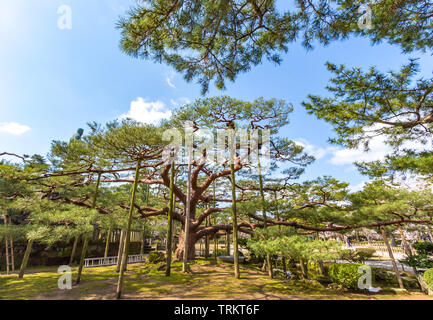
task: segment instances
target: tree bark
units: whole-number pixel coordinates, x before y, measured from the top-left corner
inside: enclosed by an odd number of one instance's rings
[[[186,246],[185,245],[185,233],[183,228],[182,227],[179,237],[179,241],[177,249],[175,253],[175,258],[180,261],[181,260],[185,258],[184,252],[186,247],[187,255],[187,261],[193,261],[195,258],[195,245],[197,241],[197,237],[195,232],[191,230],[187,238],[186,236],[188,242]]]
[[[206,236],[205,237],[205,258],[207,259],[209,256],[209,241],[210,239],[208,235]],[[210,216],[206,217],[206,222],[205,226],[208,227],[209,225],[209,217]]]
[[[226,232],[226,238],[225,236],[226,246],[226,255],[229,255],[227,256],[231,255],[230,240],[230,233],[228,232]]]
[[[25,251],[21,266],[19,273],[19,278],[23,278],[25,271],[26,270],[29,258],[32,249],[33,241],[35,241],[31,239],[29,240],[28,241],[27,246]]]
[[[404,289],[404,287],[402,279],[392,251],[391,247],[389,243],[386,235],[385,230],[382,226],[380,229],[382,234],[383,239],[388,251],[390,259],[391,259],[394,271],[396,275],[399,285],[401,289]]]

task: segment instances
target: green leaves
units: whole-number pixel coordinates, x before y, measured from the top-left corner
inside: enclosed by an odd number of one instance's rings
[[[333,98],[324,98],[310,94],[309,101],[303,103],[308,112],[330,123],[338,134],[338,138],[330,140],[351,147],[356,147],[362,143],[368,150],[368,141],[375,136],[384,135],[390,145],[397,147],[401,146],[403,142],[417,139],[425,143],[427,139],[431,137],[430,130],[432,128],[433,112],[432,104],[433,100],[433,80],[414,79],[415,75],[419,72],[418,65],[414,59],[408,64],[402,67],[399,72],[382,73],[372,67],[368,73],[363,72],[358,68],[349,69],[342,65],[338,67],[328,63],[328,68],[334,75],[326,89],[333,94]]]
[[[246,72],[266,59],[277,64],[281,62],[280,54],[288,51],[288,45],[298,40],[307,48],[312,48],[312,43],[316,40],[326,45],[333,41],[347,38],[352,35],[369,37],[374,44],[384,40],[399,46],[406,52],[418,50],[430,50],[433,46],[433,6],[429,0],[389,1],[378,1],[373,4],[366,0],[357,1],[347,0],[298,0],[290,2],[286,10],[279,10],[275,0],[256,1],[252,0],[226,0],[222,1],[204,0],[200,1],[184,0],[143,0],[119,21],[117,26],[121,31],[121,48],[127,54],[167,64],[183,74],[187,82],[197,78],[202,87],[202,93],[206,93],[212,80],[219,89],[224,89],[226,80],[233,81],[239,73]],[[357,25],[362,13],[358,11],[362,4],[370,5],[372,12],[372,29],[362,29]]]
[[[365,223],[377,221],[402,220],[411,219],[414,221],[431,219],[433,215],[432,196],[431,191],[427,190],[419,191],[410,191],[400,188],[393,188],[380,181],[376,181],[366,185],[363,190],[350,195],[351,207],[353,211],[353,219],[357,219]]]
[[[330,260],[338,258],[342,247],[337,242],[317,240],[310,240],[305,236],[293,235],[291,236],[284,236],[268,239],[252,239],[248,241],[248,248],[258,256],[264,257],[266,254],[277,255],[288,258],[298,259],[300,258],[313,261]]]
[[[282,15],[275,8],[274,1],[265,1],[259,5],[250,0],[195,1],[147,0],[141,3],[118,22],[118,28],[122,31],[121,47],[124,52],[135,57],[140,57],[168,64],[184,74],[184,78],[188,81],[197,78],[202,87],[203,93],[207,92],[210,82],[214,80],[216,87],[220,89],[224,88],[226,79],[233,81],[239,73],[248,71],[252,65],[258,65],[264,57],[279,64],[278,50],[287,50],[286,43],[294,40],[297,28],[290,13]]]

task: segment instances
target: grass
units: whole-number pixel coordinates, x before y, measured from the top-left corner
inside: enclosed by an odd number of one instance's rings
[[[182,262],[173,263],[170,277],[166,277],[164,270],[158,271],[158,264],[132,264],[128,266],[124,286],[124,298],[135,299],[296,299],[406,299],[427,298],[422,294],[409,295],[397,294],[387,290],[381,294],[364,294],[360,293],[327,289],[315,281],[290,281],[279,279],[269,279],[266,274],[255,266],[241,265],[241,279],[237,280],[233,279],[233,266],[228,263],[216,263],[211,260],[200,258],[191,267],[193,273],[186,274],[182,273]],[[118,275],[115,271],[115,266],[84,269],[80,286],[74,286],[72,290],[61,290],[56,286],[59,275],[56,268],[45,268],[41,271],[33,270],[21,280],[16,274],[8,276],[0,275],[0,299],[114,299]],[[73,280],[76,275],[76,268],[73,268]]]

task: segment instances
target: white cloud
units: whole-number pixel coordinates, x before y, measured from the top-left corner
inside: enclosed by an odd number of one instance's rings
[[[366,182],[362,182],[356,185],[352,185],[352,184],[348,186],[349,192],[354,193],[362,190],[366,184]]]
[[[352,164],[355,162],[357,162],[383,160],[387,154],[391,153],[392,149],[384,143],[384,138],[379,136],[371,139],[369,145],[369,151],[365,151],[362,146],[355,149],[342,149],[338,148],[333,151],[333,156],[330,160],[330,163],[337,165],[343,165]]]
[[[165,104],[161,101],[148,101],[144,98],[138,97],[137,100],[132,101],[130,105],[130,109],[128,113],[124,114],[119,117],[120,119],[125,118],[130,118],[142,123],[153,124],[157,124],[160,120],[169,118],[172,114],[171,110],[166,110]]]
[[[345,149],[332,146],[322,147],[311,144],[307,140],[302,138],[295,140],[295,143],[304,147],[304,151],[318,159],[324,158],[326,156],[330,155],[332,159],[328,159],[331,164],[339,166],[344,165],[350,165],[355,162],[368,161],[380,160],[384,159],[386,155],[392,152],[392,149],[384,143],[384,138],[380,136],[371,139],[369,146],[371,150],[366,151],[361,147],[354,149]]]
[[[176,73],[172,72],[170,74],[166,76],[166,81],[169,86],[173,88],[177,88],[176,87],[173,82],[173,77],[174,79],[175,74]]]
[[[301,138],[298,139],[294,141],[294,142],[304,148],[304,152],[315,157],[316,159],[320,159],[332,152],[332,151],[336,149],[335,147],[327,147],[325,148],[316,146],[310,143],[305,139]]]
[[[393,180],[393,185],[395,185],[401,188],[406,189],[410,191],[418,191],[428,189],[432,190],[433,186],[430,182],[428,178],[428,177],[415,174],[405,174],[401,173],[396,175]]]
[[[355,162],[367,162],[380,160],[384,160],[386,155],[389,155],[395,153],[391,147],[385,143],[387,137],[383,136],[377,136],[370,139],[369,146],[369,150],[367,151],[364,150],[363,146],[353,149],[343,149],[339,148],[334,149],[333,153],[333,157],[330,159],[330,163],[337,165],[343,165],[352,164]],[[418,151],[428,150],[432,144],[430,140],[427,144],[417,141],[410,141],[402,144],[402,149],[410,149]]]
[[[173,106],[176,107],[180,105],[188,104],[192,102],[191,101],[189,98],[183,97],[182,97],[175,99],[171,99],[170,101]]]
[[[14,135],[21,135],[27,132],[32,129],[28,126],[19,124],[20,123],[12,122],[9,122],[5,123],[0,123],[0,132],[2,132]]]

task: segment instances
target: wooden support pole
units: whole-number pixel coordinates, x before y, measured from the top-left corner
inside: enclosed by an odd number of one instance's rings
[[[401,289],[404,289],[404,287],[402,279],[399,271],[390,245],[387,238],[385,230],[383,227],[380,227],[380,230],[382,234],[383,239],[388,251],[390,259],[391,259],[394,271],[396,275],[399,285]]]
[[[170,276],[171,271],[172,249],[172,240],[173,226],[172,222],[173,216],[174,199],[174,195],[173,188],[174,190],[175,167],[174,160],[171,165],[169,196],[169,207],[167,224],[166,247],[166,266],[165,275]]]
[[[126,233],[125,229],[122,228],[120,235],[118,251],[118,257],[117,261],[116,272],[120,272],[121,262],[123,254],[125,243],[125,237]]]
[[[9,275],[10,271],[10,266],[9,253],[9,249],[8,238],[6,235],[5,239],[5,243],[6,265],[6,274]],[[3,215],[4,223],[5,226],[7,226],[8,222],[7,215]]]
[[[75,257],[76,250],[79,238],[77,235],[74,239],[72,250],[70,258],[69,265],[72,265],[73,261]]]
[[[188,257],[189,253],[188,251],[189,247],[188,245],[189,241],[190,225],[191,209],[190,205],[191,197],[191,173],[192,167],[191,163],[192,159],[191,160],[192,152],[192,143],[191,141],[188,151],[188,156],[187,177],[187,181],[186,204],[186,213],[185,211],[186,216],[184,228],[184,243],[183,262],[182,271],[186,273],[191,271],[188,264]]]
[[[25,271],[26,270],[29,258],[32,248],[33,243],[33,239],[29,239],[27,245],[24,255],[23,259],[19,273],[19,278],[23,278]]]
[[[106,237],[105,249],[104,254],[104,262],[106,258],[107,258],[109,249],[110,242],[111,228],[112,227],[110,227],[107,232]]]
[[[11,265],[11,269],[13,273],[15,270],[15,264],[14,253],[13,236],[11,235],[9,237],[10,245],[10,249]],[[11,216],[8,216],[9,220],[9,226],[13,225],[12,224]]]
[[[239,259],[238,244],[238,232],[237,219],[236,196],[235,171],[233,162],[230,165],[231,170],[232,194],[232,213],[233,235],[233,246],[234,254],[233,252],[234,264],[234,275],[235,279],[239,279],[240,277]]]
[[[135,201],[135,197],[138,185],[139,173],[141,162],[142,161],[138,160],[136,166],[134,181],[131,198],[129,211],[127,227],[126,231],[125,242],[120,269],[116,293],[116,298],[119,299],[121,298],[123,282],[124,274],[126,268],[128,257],[129,246],[131,229],[132,219],[134,209]]]
[[[82,251],[79,265],[78,270],[77,278],[75,283],[76,285],[80,283],[82,271],[84,266],[84,261],[87,253],[87,249],[89,241],[89,233],[86,232],[84,238]],[[100,182],[101,178],[101,174],[99,171],[97,178],[94,195],[91,208],[93,209],[96,207],[96,203],[98,195]]]

